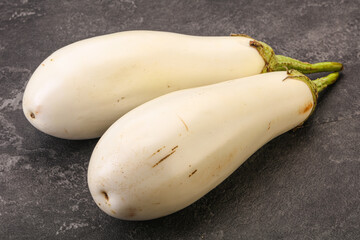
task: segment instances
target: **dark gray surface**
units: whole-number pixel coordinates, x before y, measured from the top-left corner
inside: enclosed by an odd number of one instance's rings
[[[301,1],[214,1],[149,1],[141,0],[104,1],[0,0],[0,7],[0,234],[0,239],[235,239],[360,239],[360,101],[358,96],[360,91],[360,53],[359,49],[360,1]],[[53,138],[38,131],[29,124],[23,115],[21,108],[22,93],[31,74],[44,58],[57,49],[75,41],[98,35],[133,29],[163,30],[196,35],[227,35],[231,33],[245,33],[272,46],[277,53],[312,62],[330,60],[344,63],[345,68],[339,82],[327,90],[320,100],[316,112],[299,131],[287,133],[275,139],[261,149],[223,183],[196,203],[178,213],[152,221],[140,222],[127,222],[114,219],[101,212],[91,198],[86,181],[88,161],[96,141],[70,141]]]

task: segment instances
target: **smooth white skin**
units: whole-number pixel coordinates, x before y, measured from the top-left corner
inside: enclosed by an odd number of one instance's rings
[[[273,72],[197,88],[174,92],[145,103],[126,114],[112,125],[100,139],[91,157],[88,172],[88,186],[95,202],[102,210],[113,217],[129,220],[144,220],[156,218],[173,213],[193,203],[218,185],[233,172],[248,158],[263,145],[275,137],[299,125],[309,116],[314,104],[312,94],[308,86],[302,81],[291,79],[283,80],[287,77],[287,72]]]
[[[144,31],[129,31],[92,38],[69,45],[53,53],[39,66],[32,76],[26,88],[23,99],[23,108],[25,116],[38,129],[46,133],[60,138],[71,139],[86,139],[100,137],[112,123],[127,112],[137,106],[160,95],[177,90],[211,84],[223,81],[260,73],[265,63],[255,48],[248,45],[252,39],[244,37],[201,37],[162,32]]]

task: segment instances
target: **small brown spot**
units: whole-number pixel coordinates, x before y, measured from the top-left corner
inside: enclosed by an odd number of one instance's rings
[[[172,148],[172,152],[173,151],[177,148],[178,148],[178,145],[176,145],[176,146]]]
[[[67,134],[68,134],[68,130],[64,128],[64,132]]]
[[[45,64],[41,64],[41,66],[45,66]]]
[[[117,99],[117,102],[121,102],[119,101],[125,99],[125,97],[124,97],[119,98],[121,99]]]
[[[197,172],[197,169],[195,170],[190,174],[189,173],[189,177],[190,177]]]
[[[136,214],[136,209],[134,208],[128,208],[127,212],[129,213],[127,214],[129,218],[130,217],[134,217]]]
[[[30,114],[31,119],[32,118],[35,119],[35,115],[32,111]]]
[[[168,88],[170,88],[170,85],[167,85]]]
[[[107,193],[108,192],[103,191],[100,193],[102,193],[106,201],[109,201],[109,197]]]
[[[312,109],[313,105],[313,103],[312,102],[308,102],[305,106],[300,109],[299,112],[301,114],[303,114],[307,112],[311,109]]]
[[[184,120],[180,117],[178,116],[181,121],[184,125],[186,129],[186,131],[189,131],[188,127]]]
[[[191,167],[191,165],[188,166]]]
[[[166,147],[164,146],[160,148],[149,157],[151,157],[158,153],[164,148]]]
[[[271,120],[268,124],[268,128],[266,129],[270,130],[271,124]]]
[[[99,206],[101,206],[101,203],[98,203]]]
[[[159,205],[161,203],[159,202],[156,202],[151,204],[155,205]]]
[[[50,61],[53,61],[53,59],[50,59]]]
[[[115,214],[117,213],[113,210],[110,211],[114,214]]]
[[[155,167],[170,156],[177,151],[172,151],[172,152],[168,154],[157,162],[157,163],[152,166],[154,168]]]

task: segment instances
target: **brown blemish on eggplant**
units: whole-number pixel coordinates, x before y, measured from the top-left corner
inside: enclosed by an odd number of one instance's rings
[[[190,175],[189,173],[189,177],[190,177],[197,172],[197,169],[195,169]]]
[[[117,102],[121,102],[119,101],[125,99],[125,97],[124,97],[119,98],[121,99],[117,99]]]
[[[29,116],[33,119],[35,119],[37,115],[38,115],[42,108],[42,106],[40,105],[35,108],[37,109],[33,109],[36,111],[31,111],[29,112]]]
[[[53,59],[50,59],[50,61],[53,61]]]
[[[166,147],[164,146],[160,148],[156,151],[149,157],[151,157],[158,153],[164,148]]]
[[[303,114],[307,112],[312,109],[313,105],[313,103],[312,102],[308,102],[305,106],[300,109],[299,112],[301,114]]]
[[[180,117],[178,116],[181,121],[184,125],[186,129],[186,131],[189,131],[188,127],[184,120]]]
[[[101,203],[98,203],[99,206],[101,206]]]
[[[177,152],[175,150],[165,156],[161,159],[155,164],[151,167],[153,168],[156,167],[156,166],[166,159],[174,153]]]
[[[68,134],[68,130],[64,128],[64,132],[67,134]]]
[[[114,214],[115,214],[117,213],[113,210],[110,211]]]
[[[178,145],[176,145],[176,146],[172,148],[172,152],[173,151],[177,148],[178,148]]]
[[[266,129],[270,130],[271,124],[271,120],[268,124],[268,128]]]
[[[102,191],[101,194],[103,194],[104,197],[107,202],[109,201],[109,197],[107,193],[108,192]]]
[[[45,64],[41,64],[41,66],[45,66]]]
[[[130,216],[130,218],[135,216],[136,214],[136,209],[134,208],[128,208],[127,213],[128,211],[127,215],[129,218]]]

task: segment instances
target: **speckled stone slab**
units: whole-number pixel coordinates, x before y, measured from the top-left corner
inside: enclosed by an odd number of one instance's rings
[[[323,1],[309,0],[283,1],[203,0],[196,1],[94,0],[63,1],[43,0],[0,0],[0,239],[232,239],[360,239],[360,66],[359,62],[360,56],[360,1],[332,0]],[[43,134],[30,125],[23,115],[21,107],[22,95],[29,77],[43,59],[59,48],[76,41],[98,35],[134,29],[160,30],[197,35],[227,35],[231,33],[245,33],[272,46],[276,52],[305,61],[338,61],[344,63],[345,68],[337,84],[327,89],[321,97],[316,111],[301,129],[280,136],[263,147],[223,183],[204,197],[187,208],[172,215],[155,220],[142,222],[130,222],[114,219],[101,212],[93,201],[87,187],[86,177],[89,158],[97,140],[77,141],[62,140]]]

